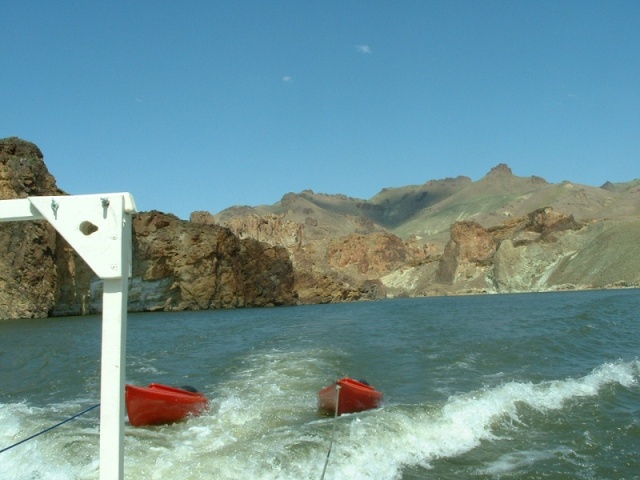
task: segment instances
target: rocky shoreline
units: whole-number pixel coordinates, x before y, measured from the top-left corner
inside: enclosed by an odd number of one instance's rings
[[[140,212],[133,219],[133,274],[130,281],[129,308],[131,312],[197,310],[357,301],[398,297],[552,291],[640,287],[640,181],[596,187],[548,183],[538,177],[516,177],[506,165],[499,165],[478,182],[462,177],[383,191],[370,201],[306,191],[288,195],[271,207],[233,207],[217,214],[202,211],[194,212],[189,222],[159,211]],[[101,282],[47,222],[0,223],[0,319],[96,314],[101,311]],[[47,168],[41,150],[34,144],[14,137],[0,140],[0,199],[64,194]]]

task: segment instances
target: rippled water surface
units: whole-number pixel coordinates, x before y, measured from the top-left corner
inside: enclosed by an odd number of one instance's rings
[[[199,387],[211,400],[211,408],[205,415],[168,426],[135,428],[125,423],[125,473],[127,479],[320,479],[333,433],[334,419],[316,415],[316,391],[343,375],[363,378],[386,394],[382,409],[338,417],[325,479],[478,479],[501,478],[535,479],[556,478],[597,479],[640,478],[640,361],[640,291],[634,290],[611,291],[410,299],[351,304],[197,312],[138,314],[129,315],[126,379],[133,384],[156,382]],[[99,402],[101,317],[0,321],[0,450]],[[34,439],[0,454],[0,479],[98,479],[99,413],[96,409]]]

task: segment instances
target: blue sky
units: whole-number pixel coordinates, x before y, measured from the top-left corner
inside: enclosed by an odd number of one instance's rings
[[[481,1],[133,1],[8,1],[3,3],[0,19],[0,138],[16,136],[38,144],[59,187],[71,194],[131,191],[141,212],[156,209],[188,219],[190,212],[203,209],[215,213],[233,205],[274,204],[286,193],[308,189],[369,199],[382,189],[465,175],[477,181],[498,163],[507,163],[518,176],[538,175],[554,183],[566,180],[598,187],[607,181],[622,182],[640,178],[640,1]]]

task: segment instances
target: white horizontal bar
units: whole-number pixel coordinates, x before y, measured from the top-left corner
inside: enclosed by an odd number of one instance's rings
[[[34,208],[28,198],[19,199],[0,200],[0,222],[35,220],[43,219],[44,218],[36,208]]]

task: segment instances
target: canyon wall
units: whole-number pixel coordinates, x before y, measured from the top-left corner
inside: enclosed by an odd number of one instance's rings
[[[421,185],[385,189],[368,201],[340,195],[317,194],[310,190],[287,194],[274,206],[233,207],[217,214],[196,210],[187,222],[169,213],[153,211],[133,214],[133,261],[129,295],[129,312],[172,311],[326,303],[403,297],[640,287],[640,181],[591,187],[564,183],[553,185],[538,177],[516,177],[506,165],[498,165],[476,183],[465,177],[429,181]],[[95,314],[102,310],[102,282],[46,221],[0,223],[0,319]],[[0,200],[32,196],[65,195],[47,169],[42,153],[36,145],[14,137],[0,140]]]

